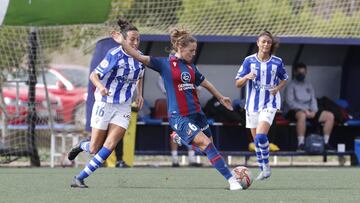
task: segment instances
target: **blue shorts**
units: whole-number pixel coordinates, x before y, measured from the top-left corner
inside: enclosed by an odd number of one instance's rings
[[[211,131],[208,124],[206,116],[202,113],[195,113],[197,114],[192,114],[188,116],[179,116],[171,115],[169,119],[169,123],[171,127],[181,138],[185,143],[190,144],[197,134],[201,131],[208,137],[211,137],[212,135]]]

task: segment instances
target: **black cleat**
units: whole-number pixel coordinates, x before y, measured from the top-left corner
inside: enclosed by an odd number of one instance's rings
[[[179,163],[175,162],[173,162],[172,165],[172,167],[180,167]]]
[[[83,151],[80,147],[80,146],[83,142],[90,141],[91,136],[90,138],[90,136],[80,141],[76,146],[72,148],[68,154],[68,159],[71,161],[75,159],[79,153]]]
[[[188,164],[190,165],[188,166],[193,167],[201,167],[204,165],[202,163],[192,162]]]
[[[87,187],[89,186],[85,185],[84,180],[80,180],[76,178],[78,177],[75,176],[70,186],[73,188],[89,188]]]
[[[126,164],[123,160],[121,160],[117,162],[116,165],[117,168],[129,168],[130,166]]]
[[[298,147],[297,151],[302,152],[306,151],[305,150],[305,145],[304,144],[300,144]]]

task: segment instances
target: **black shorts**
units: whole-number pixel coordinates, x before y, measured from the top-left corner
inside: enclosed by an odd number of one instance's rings
[[[285,116],[285,118],[293,122],[296,122],[296,113],[299,111],[303,111],[298,109],[296,110],[290,110]],[[310,119],[306,119],[312,122],[311,123],[315,124],[319,123],[319,118],[322,112],[323,111],[317,111],[314,118]]]

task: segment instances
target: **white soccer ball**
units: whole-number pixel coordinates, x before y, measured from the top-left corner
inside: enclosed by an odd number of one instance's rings
[[[241,166],[236,166],[232,171],[232,173],[236,179],[240,184],[244,190],[250,187],[253,181],[253,177],[251,172],[247,167]]]

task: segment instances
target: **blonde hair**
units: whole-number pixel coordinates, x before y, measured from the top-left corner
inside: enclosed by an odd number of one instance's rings
[[[179,47],[187,47],[190,43],[197,42],[196,38],[192,36],[190,32],[184,28],[178,29],[179,28],[174,28],[170,30],[170,35],[172,48],[172,52],[177,52]]]

